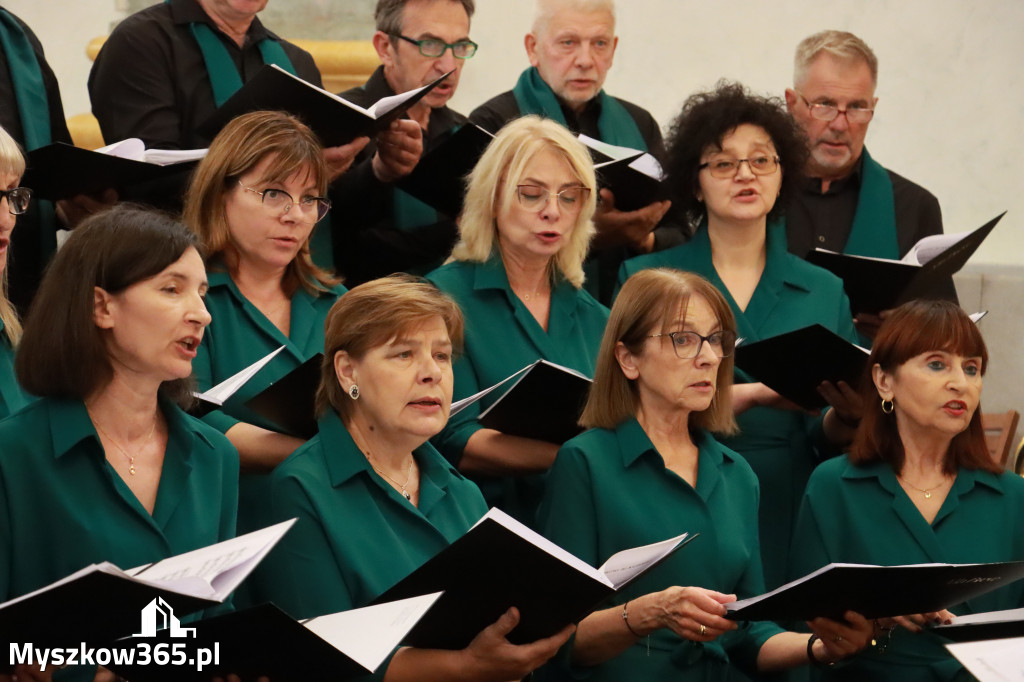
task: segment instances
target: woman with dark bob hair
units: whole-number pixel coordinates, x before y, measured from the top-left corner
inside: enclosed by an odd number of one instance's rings
[[[779,99],[755,96],[738,84],[721,81],[714,90],[689,97],[668,138],[668,183],[674,193],[673,202],[697,228],[689,243],[624,262],[619,281],[647,267],[672,267],[701,274],[721,291],[736,318],[739,334],[748,343],[818,324],[853,342],[857,339],[847,296],[839,278],[787,252],[785,226],[779,215],[787,193],[796,187],[807,152],[802,135]],[[829,443],[848,443],[859,415],[855,390],[845,385],[824,384],[818,389],[838,409],[829,410],[823,417],[812,417],[739,369],[731,394],[740,433],[723,441],[746,458],[761,482],[760,536],[766,586],[773,589],[784,581],[793,521],[807,478]]]
[[[314,265],[309,246],[315,225],[326,215],[331,203],[324,197],[328,175],[319,141],[310,129],[293,116],[278,111],[258,111],[235,118],[214,139],[205,158],[199,163],[186,196],[183,220],[206,247],[210,286],[206,301],[213,318],[196,359],[195,370],[200,389],[205,390],[225,380],[283,346],[282,350],[226,402],[225,409],[212,412],[203,419],[226,435],[239,451],[243,473],[240,490],[239,530],[244,533],[262,526],[258,513],[266,500],[266,473],[302,444],[302,439],[280,433],[280,428],[243,406],[245,402],[323,349],[323,322],[332,304],[346,290],[332,274]]]
[[[334,305],[327,318],[321,382],[317,394],[319,433],[274,470],[271,476],[270,520],[299,519],[295,526],[256,571],[254,597],[274,602],[295,617],[304,618],[365,606],[463,534],[487,511],[478,488],[455,471],[428,442],[447,422],[453,389],[452,362],[463,340],[463,316],[454,301],[425,280],[402,275],[374,280],[354,288]],[[518,680],[552,656],[570,634],[571,627],[550,638],[525,645],[512,645],[505,637],[518,622],[514,608],[481,632],[466,649],[455,651],[402,648],[376,673],[375,680]]]
[[[617,680],[658,681],[676,679],[731,680],[733,665],[752,673],[774,671],[810,663],[828,664],[853,653],[867,643],[872,624],[856,614],[847,614],[847,622],[819,619],[810,624],[815,635],[787,633],[773,623],[739,623],[725,619],[726,603],[764,592],[757,528],[758,482],[748,463],[711,435],[734,433],[736,426],[730,405],[736,325],[728,302],[710,282],[695,274],[660,268],[640,271],[625,283],[612,309],[599,354],[595,377],[580,423],[590,430],[562,445],[552,470],[540,516],[544,534],[590,564],[599,565],[614,553],[637,545],[658,542],[683,532],[700,533],[693,542],[623,589],[580,623],[568,656],[574,674],[596,682]]]
[[[161,214],[123,206],[92,216],[76,228],[50,264],[30,311],[16,358],[16,373],[24,389],[41,398],[0,424],[0,602],[29,592],[94,563],[109,561],[127,569],[234,537],[237,499],[238,454],[224,436],[183,412],[179,405],[189,401],[192,362],[210,317],[202,301],[208,284],[196,239],[178,222]]]
[[[863,387],[865,411],[850,454],[824,463],[814,472],[807,487],[794,536],[792,570],[798,576],[833,561],[885,565],[1024,561],[1024,478],[1003,471],[988,454],[981,422],[980,394],[989,359],[985,343],[975,323],[955,304],[943,301],[915,301],[896,308],[881,325],[868,362],[871,372]],[[958,679],[966,673],[943,646],[949,641],[920,627],[928,622],[951,619],[952,613],[942,612],[875,621],[877,647],[824,679],[928,682]],[[957,615],[1024,607],[1024,582],[1019,581],[952,608]]]

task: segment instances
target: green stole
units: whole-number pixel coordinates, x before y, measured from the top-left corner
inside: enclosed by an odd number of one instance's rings
[[[600,115],[598,121],[598,127],[601,141],[611,144],[639,150],[647,151],[647,145],[635,121],[623,105],[602,90],[597,95],[600,105]],[[537,114],[551,119],[568,127],[560,103],[552,89],[543,80],[535,67],[530,67],[522,73],[512,91],[521,114]]]
[[[9,12],[0,8],[0,43],[6,54],[17,106],[23,129],[25,150],[29,151],[48,145],[52,142],[49,103],[40,65],[35,51],[24,30]],[[45,200],[36,200],[38,222],[34,229],[21,232],[18,239],[35,239],[40,254],[53,254],[56,249],[56,231],[57,223],[53,203]]]
[[[7,56],[16,102],[24,133],[26,152],[52,143],[50,124],[49,104],[46,90],[37,56],[25,32],[16,20],[6,10],[0,9],[0,41]]]
[[[900,258],[895,217],[895,208],[892,184],[887,171],[879,164],[872,159],[865,148],[862,153],[863,160],[858,203],[849,237],[844,250],[845,254],[893,259]]]
[[[228,50],[206,22],[193,22],[189,24],[192,35],[199,45],[211,84],[216,106],[219,107],[243,85],[240,74]],[[274,64],[293,75],[297,75],[293,65],[279,42],[269,37],[258,42],[258,48],[265,64]],[[170,4],[170,0],[165,0],[165,4]]]

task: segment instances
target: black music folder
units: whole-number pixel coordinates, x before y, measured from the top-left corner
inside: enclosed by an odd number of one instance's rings
[[[165,644],[169,649],[177,643],[181,652],[190,657],[199,649],[216,653],[216,661],[210,661],[198,672],[195,666],[141,665],[109,665],[121,677],[138,682],[204,682],[213,678],[236,674],[243,680],[254,680],[262,676],[281,682],[326,682],[369,675],[382,664],[409,630],[438,599],[440,593],[418,597],[297,621],[275,605],[269,603],[188,624],[194,633],[188,638],[175,637],[166,629],[147,640],[153,647]],[[122,640],[116,644],[129,644],[131,640]]]
[[[455,218],[461,213],[466,189],[466,178],[494,136],[473,123],[466,123],[457,130],[438,138],[424,154],[412,172],[398,182],[398,186],[406,192],[451,218]]]
[[[902,303],[919,298],[932,298],[931,292],[942,288],[942,284],[960,270],[1004,215],[1005,211],[971,233],[934,235],[924,238],[900,261],[849,255],[815,248],[805,259],[832,272],[842,279],[854,313],[875,313],[895,307]]]
[[[321,379],[322,353],[317,353],[277,381],[272,383],[262,391],[245,402],[245,406],[277,425],[279,432],[305,440],[310,439],[318,433],[318,427],[315,410],[315,397]]]
[[[657,564],[697,536],[686,533],[659,543],[622,551],[614,555],[597,570],[497,509],[491,509],[473,528],[379,597],[374,604],[420,594],[445,591],[440,599],[410,632],[404,643],[425,648],[460,649],[468,645],[481,630],[490,625],[512,606],[520,611],[520,622],[507,638],[514,643],[526,643],[552,635],[588,614],[595,605]]]
[[[813,411],[825,407],[827,403],[816,390],[822,381],[844,381],[857,390],[869,356],[867,350],[851,343],[822,326],[816,324],[800,329],[756,342],[738,344],[736,350],[735,365],[802,408]]]
[[[505,391],[491,406],[481,412],[477,420],[485,426],[505,433],[560,444],[579,434],[582,430],[578,423],[592,380],[572,369],[541,359],[523,368],[500,382],[474,395],[452,404],[451,417],[469,405],[504,387]]]
[[[107,154],[98,151],[83,149],[59,141],[28,152],[26,159],[26,169],[22,182],[24,186],[32,188],[35,197],[56,201],[82,194],[96,195],[110,189],[117,190],[120,199],[163,205],[171,198],[181,198],[198,161],[194,158],[162,164]]]
[[[143,608],[158,598],[177,618],[222,603],[259,563],[294,523],[293,519],[254,532],[144,566],[123,570],[108,562],[91,565],[45,587],[0,605],[0,640],[50,647],[76,646],[81,642],[102,643],[139,632]]]
[[[965,642],[1018,637],[1024,637],[1024,608],[1019,608],[961,616],[957,616],[952,624],[932,627],[930,631],[937,635],[941,636],[956,642]]]
[[[728,618],[735,620],[807,621],[821,616],[839,620],[847,610],[855,611],[868,619],[937,611],[958,604],[1006,585],[1024,577],[1024,561],[982,564],[929,564],[894,566],[880,566],[838,563],[829,565],[763,595],[727,604]]]
[[[237,91],[203,123],[199,126],[198,131],[211,139],[232,119],[248,112],[260,110],[279,110],[288,112],[298,117],[316,133],[325,147],[340,146],[362,136],[372,136],[385,129],[445,78],[448,73],[424,87],[379,100],[369,108],[363,108],[341,97],[313,85],[275,65],[266,65]]]

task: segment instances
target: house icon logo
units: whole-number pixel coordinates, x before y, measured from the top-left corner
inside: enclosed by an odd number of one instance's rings
[[[195,628],[182,628],[178,618],[174,616],[173,609],[163,598],[157,597],[141,610],[141,632],[131,636],[134,637],[154,637],[159,630],[169,630],[169,637],[176,638],[195,637]]]

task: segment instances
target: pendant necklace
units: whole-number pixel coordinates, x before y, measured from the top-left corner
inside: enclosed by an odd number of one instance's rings
[[[902,483],[917,491],[922,493],[926,499],[931,499],[933,490],[936,490],[944,486],[948,482],[944,481],[937,485],[926,489],[920,488],[910,483],[901,477],[897,476],[898,480]]]
[[[374,459],[370,451],[366,451],[366,455],[371,461],[371,466],[377,473],[386,478],[400,488],[400,493],[404,496],[406,500],[411,501],[411,493],[407,492],[407,487],[411,479],[414,460],[410,458],[407,477],[404,483],[401,483],[380,469],[373,465]]]
[[[136,469],[134,465],[135,456],[130,454],[114,439],[100,426],[99,422],[93,419],[93,423],[103,436],[105,436],[125,457],[128,461],[129,465],[129,472],[132,476],[136,475]],[[148,444],[155,431],[157,419],[154,419],[153,425],[149,433],[146,437],[144,447]]]

